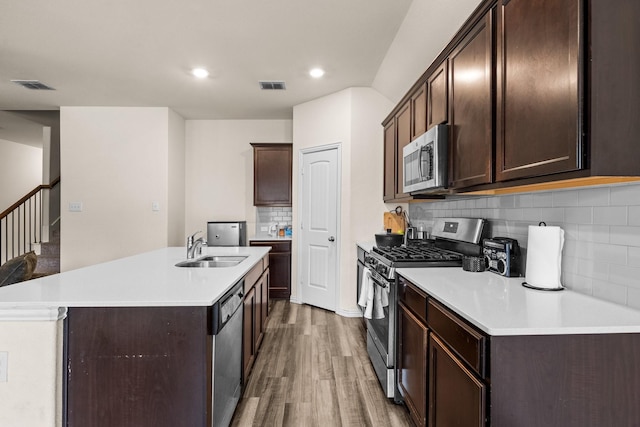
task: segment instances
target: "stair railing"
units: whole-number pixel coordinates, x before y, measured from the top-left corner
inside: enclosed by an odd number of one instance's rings
[[[44,198],[45,192],[49,192],[53,188],[60,183],[60,176],[48,184],[44,184],[37,187],[28,193],[7,209],[0,214],[0,265],[10,259],[28,252],[33,249],[33,244],[42,242],[43,234],[43,221],[48,221],[45,213],[48,209],[43,202],[48,198]]]

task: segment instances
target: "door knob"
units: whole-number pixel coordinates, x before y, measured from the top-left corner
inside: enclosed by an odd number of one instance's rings
[[[334,236],[330,236],[328,239],[328,241],[333,242],[335,241],[335,237]]]

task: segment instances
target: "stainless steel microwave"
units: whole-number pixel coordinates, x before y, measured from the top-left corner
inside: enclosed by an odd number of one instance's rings
[[[403,150],[403,192],[408,193],[426,193],[443,189],[447,187],[447,150],[448,130],[447,125],[436,125],[404,147]]]

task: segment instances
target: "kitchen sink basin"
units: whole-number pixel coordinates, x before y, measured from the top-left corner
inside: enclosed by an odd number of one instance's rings
[[[247,258],[247,256],[205,256],[195,260],[189,260],[180,262],[175,265],[178,267],[207,268],[213,268],[232,267],[237,265]]]

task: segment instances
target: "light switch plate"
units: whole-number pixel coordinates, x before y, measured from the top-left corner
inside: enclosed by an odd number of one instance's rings
[[[4,351],[0,351],[0,383],[5,382],[7,382],[8,376],[8,352]]]
[[[82,202],[69,202],[69,211],[72,212],[81,212],[83,208],[83,206]]]
[[[160,211],[160,206],[159,202],[155,201],[153,201],[152,204],[152,211],[156,212]]]

